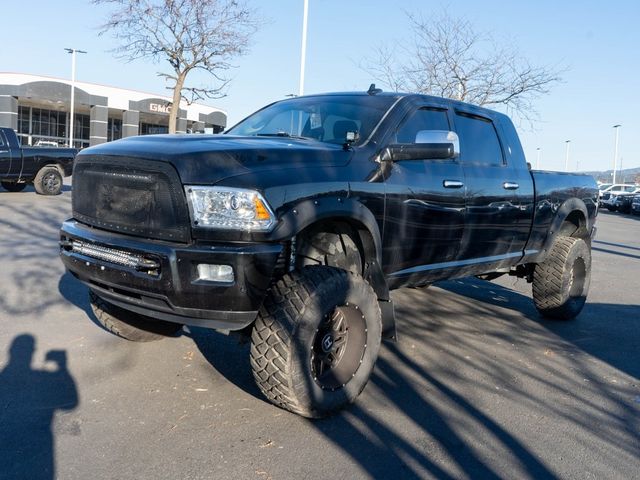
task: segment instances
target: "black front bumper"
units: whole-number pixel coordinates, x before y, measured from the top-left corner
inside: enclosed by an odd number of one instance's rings
[[[191,245],[141,239],[90,227],[73,220],[68,220],[61,226],[60,255],[67,270],[106,300],[128,310],[161,320],[190,325],[229,330],[239,330],[252,323],[271,283],[273,273],[283,249],[281,244],[195,244]],[[73,247],[74,242],[138,257],[158,266],[149,270],[127,266],[102,259]],[[234,272],[234,283],[222,283],[198,280],[197,264],[231,265]]]

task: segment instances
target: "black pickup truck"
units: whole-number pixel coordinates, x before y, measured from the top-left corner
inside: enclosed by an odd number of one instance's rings
[[[4,127],[0,127],[0,182],[4,189],[13,192],[22,191],[29,183],[33,183],[36,192],[45,195],[56,195],[62,192],[63,177],[71,176],[74,159],[78,150],[73,148],[39,147],[21,147],[14,129]]]
[[[544,317],[569,320],[582,310],[589,286],[592,241],[599,193],[591,176],[529,170],[514,126],[506,115],[451,100],[411,94],[383,93],[371,88],[369,92],[304,96],[267,105],[222,135],[168,135],[135,137],[90,148],[79,153],[74,171],[73,216],[61,226],[60,254],[67,269],[89,287],[94,314],[104,327],[126,339],[143,341],[177,333],[183,324],[239,331],[251,336],[251,364],[256,382],[266,397],[278,406],[311,418],[327,415],[354,401],[366,384],[375,363],[382,338],[395,336],[395,320],[389,291],[398,287],[425,285],[438,280],[469,276],[489,278],[508,273],[532,281],[535,306]]]

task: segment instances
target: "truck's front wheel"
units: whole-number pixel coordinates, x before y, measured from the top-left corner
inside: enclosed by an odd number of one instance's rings
[[[381,315],[375,292],[361,276],[337,268],[321,266],[311,266],[285,276],[274,285],[260,312],[253,329],[251,352],[251,363],[255,381],[262,392],[273,404],[307,417],[323,417],[335,412],[354,401],[364,388],[374,367],[381,341]]]
[[[587,243],[579,238],[559,236],[554,242],[552,247],[544,261],[535,267],[533,279],[533,297],[536,308],[542,315],[548,318],[564,320],[573,318],[580,313],[585,304],[590,282],[591,258],[591,251]]]
[[[112,333],[120,337],[131,341],[142,342],[146,342],[160,340],[168,336],[174,335],[181,330],[182,325],[164,321],[154,320],[118,307],[107,302],[101,298],[91,290],[89,294],[91,307],[94,314],[99,323],[106,329]]]

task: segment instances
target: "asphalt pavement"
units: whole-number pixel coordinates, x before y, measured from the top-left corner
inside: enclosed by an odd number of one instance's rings
[[[444,282],[426,289],[402,289],[393,293],[399,325],[399,342],[385,343],[370,383],[353,407],[327,420],[310,421],[267,404],[253,383],[248,360],[248,346],[231,337],[199,328],[185,329],[181,336],[143,345],[122,340],[101,329],[90,312],[86,288],[65,272],[58,258],[57,228],[70,214],[71,196],[69,186],[60,197],[37,196],[32,189],[19,193],[0,192],[0,478],[123,479],[190,479],[513,478],[631,479],[640,477],[640,218],[601,212],[598,218],[598,235],[593,245],[593,272],[588,304],[576,321],[560,322],[543,321],[532,306],[530,284],[507,276],[490,283],[474,279]]]

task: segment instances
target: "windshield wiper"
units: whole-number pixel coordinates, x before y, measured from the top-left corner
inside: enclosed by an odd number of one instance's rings
[[[307,137],[289,134],[288,132],[280,131],[281,132],[271,133],[259,133],[255,135],[257,136],[272,137],[281,137],[297,139],[308,140],[311,138]]]

